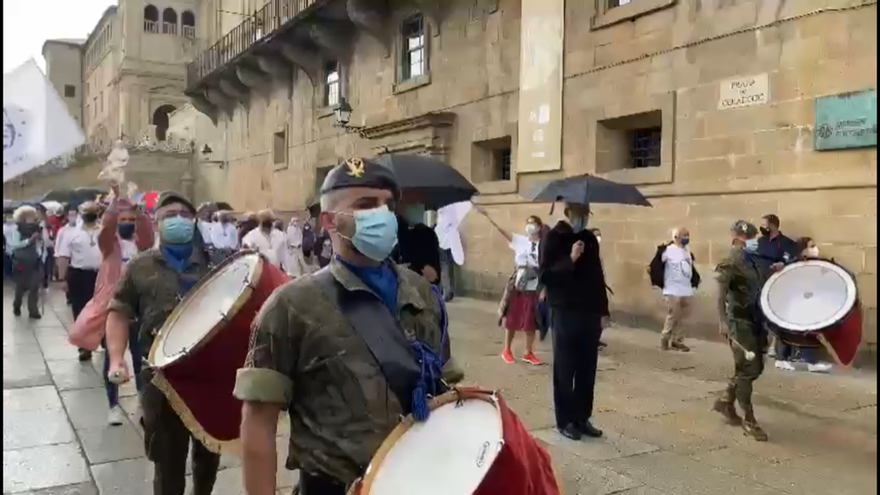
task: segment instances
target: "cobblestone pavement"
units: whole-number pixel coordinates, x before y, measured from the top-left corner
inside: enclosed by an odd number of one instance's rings
[[[566,494],[687,495],[859,495],[876,494],[877,432],[876,374],[853,371],[823,375],[783,372],[770,368],[757,384],[757,412],[772,441],[761,445],[744,437],[738,429],[723,425],[709,407],[722,388],[732,360],[723,344],[694,341],[692,354],[659,352],[657,334],[644,330],[615,327],[608,330],[604,338],[610,345],[601,358],[594,423],[607,433],[602,440],[574,442],[563,439],[554,431],[549,366],[507,365],[497,357],[502,336],[495,323],[494,304],[464,299],[450,304],[454,350],[470,381],[502,390],[509,403],[549,450],[564,482]],[[100,376],[101,352],[92,363],[80,364],[65,335],[71,317],[61,294],[52,294],[43,319],[35,322],[13,317],[7,287],[3,291],[3,492],[36,495],[150,495],[151,466],[143,457],[141,434],[135,420],[120,427],[106,427],[107,405]],[[242,494],[239,460],[224,457],[215,495]],[[133,419],[137,401],[132,384],[122,388],[123,406]],[[297,475],[279,470],[279,494],[288,494]],[[541,343],[539,357],[550,361],[550,342]],[[282,429],[278,437],[279,461],[287,451]]]

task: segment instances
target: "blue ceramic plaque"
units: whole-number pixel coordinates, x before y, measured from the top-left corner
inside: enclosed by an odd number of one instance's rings
[[[876,89],[856,92],[817,98],[815,110],[815,134],[814,145],[816,150],[828,150],[877,147],[877,100]]]

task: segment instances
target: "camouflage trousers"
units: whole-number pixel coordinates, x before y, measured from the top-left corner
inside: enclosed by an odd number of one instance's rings
[[[744,351],[738,346],[732,342],[730,344],[734,359],[734,374],[730,379],[723,401],[731,403],[737,401],[748,417],[753,414],[752,398],[753,390],[753,384],[761,375],[764,369],[763,350],[766,346],[766,338],[755,323],[733,320],[728,323],[730,331],[730,336],[746,349],[754,352],[755,356],[753,360],[748,360]]]

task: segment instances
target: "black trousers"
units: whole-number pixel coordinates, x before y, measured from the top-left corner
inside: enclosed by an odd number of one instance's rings
[[[67,273],[68,293],[74,318],[75,321],[84,308],[94,295],[97,276],[97,270],[86,270],[75,268],[70,268]]]
[[[588,314],[581,311],[564,308],[553,308],[551,312],[553,341],[553,375],[554,403],[557,428],[563,428],[570,424],[588,421],[592,415],[598,356],[599,338],[601,334],[601,316]]]
[[[344,485],[329,477],[322,475],[309,474],[309,473],[300,472],[299,491],[299,495],[346,495],[347,491]]]
[[[144,385],[140,394],[146,456],[154,465],[153,495],[184,495],[186,487],[186,462],[191,442],[192,446],[192,495],[211,495],[215,484],[221,456],[210,451],[189,432],[160,390],[147,381],[151,380],[151,370],[143,370]]]

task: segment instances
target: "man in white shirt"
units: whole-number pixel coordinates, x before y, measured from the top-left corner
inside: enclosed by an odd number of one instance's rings
[[[691,350],[684,344],[681,329],[682,320],[689,314],[697,280],[694,267],[694,258],[688,247],[690,240],[689,231],[685,228],[679,228],[672,231],[672,243],[666,246],[661,255],[661,260],[663,264],[663,293],[667,308],[667,314],[661,337],[661,349],[666,350],[672,349],[687,352]]]
[[[74,319],[75,321],[93,296],[98,273],[102,260],[102,256],[98,243],[100,231],[98,220],[98,214],[99,208],[96,202],[87,202],[81,206],[83,225],[65,233],[56,249],[56,257],[58,261],[59,276],[69,296]],[[79,353],[79,361],[87,361],[91,359],[91,352],[80,348]]]
[[[275,214],[269,210],[263,210],[258,213],[257,218],[259,223],[257,228],[250,231],[242,240],[242,246],[246,248],[255,250],[264,255],[270,263],[281,268],[286,252],[286,237],[283,232],[274,228]]]
[[[206,240],[212,246],[209,250],[211,265],[217,265],[230,256],[239,249],[239,234],[234,224],[231,212],[225,211],[216,212],[216,220],[213,224],[210,233],[210,238]]]

